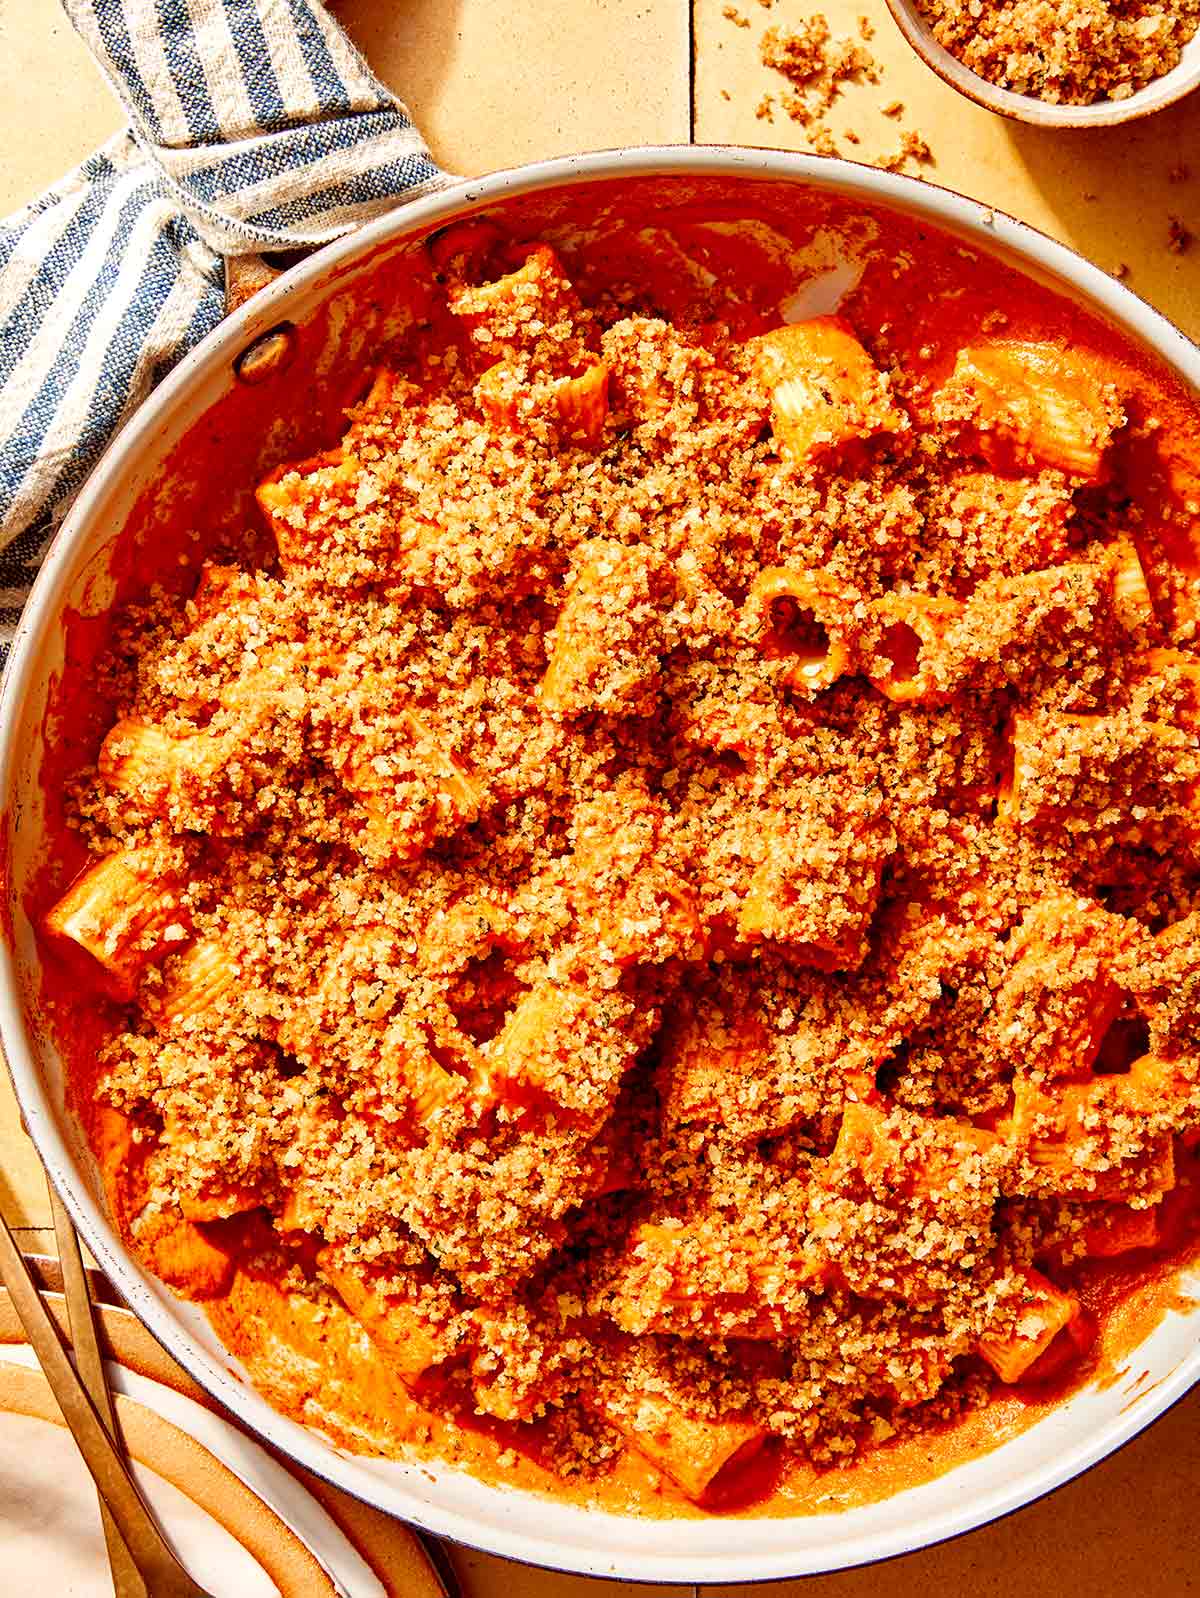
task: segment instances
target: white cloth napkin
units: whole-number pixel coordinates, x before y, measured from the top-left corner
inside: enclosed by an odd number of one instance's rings
[[[0,226],[0,664],[32,579],[54,529],[115,431],[162,377],[218,322],[224,309],[225,261],[230,257],[323,244],[417,192],[450,181],[436,166],[402,104],[379,81],[317,0],[63,0],[66,10],[122,102],[131,125],[60,182]]]

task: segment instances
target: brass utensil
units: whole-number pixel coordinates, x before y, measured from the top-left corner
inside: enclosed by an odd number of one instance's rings
[[[151,1515],[63,1347],[53,1321],[39,1295],[7,1223],[0,1214],[0,1277],[68,1426],[74,1436],[102,1499],[106,1503],[149,1598],[213,1598],[182,1567]]]
[[[77,1374],[98,1415],[118,1447],[120,1436],[93,1317],[89,1286],[74,1225],[52,1184],[47,1182],[67,1309],[69,1329]],[[146,1586],[102,1494],[99,1498],[101,1520],[112,1576],[115,1598],[147,1598]]]

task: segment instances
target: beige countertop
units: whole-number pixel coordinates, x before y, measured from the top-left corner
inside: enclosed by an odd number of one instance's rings
[[[758,59],[762,33],[823,9],[835,34],[867,34],[879,81],[846,84],[827,121],[846,154],[869,160],[896,149],[905,129],[927,140],[933,160],[907,169],[1007,210],[1077,248],[1109,271],[1123,266],[1130,287],[1200,338],[1200,95],[1126,129],[1050,133],[1001,120],[963,100],[912,57],[880,0],[739,0],[629,0],[346,0],[332,7],[379,74],[404,97],[443,167],[471,174],[555,154],[641,142],[730,142],[806,149],[804,130],[780,108],[787,85]],[[871,1569],[757,1590],[806,1598],[886,1598],[915,1592],[929,1598],[1054,1598],[1085,1591],[1093,1598],[1181,1598],[1200,1589],[1200,1534],[1193,1505],[1200,1485],[1200,1390],[1117,1456],[1042,1503],[950,1544]],[[89,153],[121,124],[117,105],[56,5],[0,1],[0,215],[15,208]],[[0,1206],[31,1247],[51,1223],[40,1168],[23,1135],[7,1081],[0,1078]],[[456,1550],[453,1557],[469,1598],[584,1598],[600,1585]],[[1181,252],[1168,248],[1172,218],[1196,240]],[[775,96],[772,121],[755,114],[767,94]],[[705,1598],[748,1589],[705,1588]],[[904,109],[886,117],[882,107],[898,100]]]

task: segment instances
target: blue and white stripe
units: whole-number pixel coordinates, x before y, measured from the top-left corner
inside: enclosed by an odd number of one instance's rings
[[[445,181],[401,103],[377,80],[338,26],[315,0],[63,0],[68,13],[125,107],[131,125],[47,193],[0,224],[0,547],[0,659],[54,528],[121,421],[223,314],[226,257],[319,245],[393,206],[404,196]]]

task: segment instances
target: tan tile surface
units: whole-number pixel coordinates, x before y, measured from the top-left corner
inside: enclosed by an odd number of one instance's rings
[[[334,8],[378,72],[405,97],[443,165],[473,173],[567,150],[688,137],[688,0],[515,0],[344,0]],[[1126,261],[1132,286],[1194,333],[1200,333],[1200,241],[1181,257],[1165,251],[1167,216],[1177,214],[1200,236],[1200,98],[1127,131],[1048,135],[1001,122],[962,101],[910,55],[879,0],[838,7],[822,0],[837,29],[851,32],[861,10],[877,25],[870,47],[885,69],[882,84],[849,90],[830,121],[835,130],[853,127],[866,157],[896,148],[898,125],[878,110],[890,98],[906,102],[901,126],[922,130],[936,151],[932,179],[987,199],[1076,245],[1107,268]],[[1200,1588],[1200,1542],[1192,1506],[1200,1476],[1200,1393],[1120,1455],[1046,1502],[971,1537],[884,1567],[759,1591],[807,1598],[964,1598],[1050,1598],[1085,1591],[1097,1598],[1179,1598]],[[55,4],[0,0],[0,213],[14,207],[83,157],[120,124],[115,103]],[[769,12],[755,0],[738,0],[752,26],[738,29],[721,15],[727,0],[696,0],[695,134],[699,139],[803,147],[800,130],[777,112],[773,125],[754,118],[760,97],[783,87],[757,60],[763,27],[793,19],[818,0],[777,0]],[[50,1225],[44,1186],[31,1146],[21,1132],[7,1079],[0,1071],[0,1205],[9,1221],[31,1229]],[[451,1555],[468,1598],[586,1598],[602,1586],[455,1549]],[[1166,173],[1190,149],[1191,182],[1170,185]],[[47,1247],[47,1233],[30,1231],[21,1239],[29,1249]],[[683,1594],[687,1589],[628,1587],[626,1593]]]
[[[449,170],[472,174],[569,152],[645,142],[687,142],[689,121],[687,0],[468,0],[334,0],[332,8],[381,77],[406,101],[438,160]]]
[[[405,100],[439,161],[449,170],[473,174],[559,154],[626,143],[687,141],[689,122],[689,21],[686,0],[579,0],[564,6],[529,0],[334,0],[331,8],[384,81]],[[0,0],[0,216],[37,193],[118,129],[122,119],[114,98],[54,0]]]
[[[33,1145],[20,1125],[19,1114],[6,1069],[0,1061],[0,1211],[10,1226],[48,1228],[52,1224],[44,1174]]]
[[[461,1586],[464,1598],[605,1598],[619,1593],[621,1598],[692,1598],[694,1589],[689,1586],[655,1586],[636,1584],[620,1584],[536,1569],[463,1548],[448,1547],[451,1563]]]
[[[1128,285],[1194,336],[1200,338],[1200,92],[1165,113],[1113,130],[1038,130],[996,116],[971,104],[930,72],[908,48],[881,0],[776,0],[768,11],[755,0],[738,0],[736,8],[751,24],[740,28],[723,15],[729,0],[696,0],[696,139],[806,149],[802,131],[776,104],[773,123],[755,118],[763,94],[787,92],[786,81],[760,64],[759,41],[764,30],[822,10],[836,33],[856,34],[858,15],[867,15],[875,31],[867,46],[882,68],[880,84],[849,84],[828,121],[836,135],[849,126],[859,137],[858,156],[865,161],[897,149],[899,128],[921,132],[932,147],[935,163],[922,169],[929,180],[966,193],[1014,214],[1075,247],[1109,271],[1122,261],[1129,267]],[[1169,216],[1178,216],[1197,237],[1188,252],[1173,255],[1167,248]],[[1192,172],[1188,181],[1171,183],[1168,173],[1186,156]],[[904,115],[895,120],[881,115],[881,107],[894,99],[904,103]]]
[[[120,109],[59,5],[48,0],[0,0],[0,169],[0,215],[4,215],[53,182],[122,126]]]

